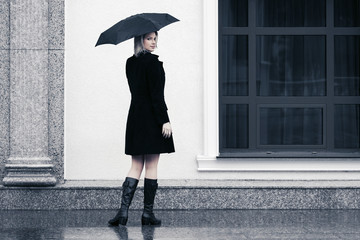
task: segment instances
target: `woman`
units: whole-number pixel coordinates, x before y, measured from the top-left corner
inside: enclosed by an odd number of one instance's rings
[[[157,188],[157,169],[160,153],[170,153],[175,151],[172,136],[172,130],[167,111],[167,107],[165,103],[164,96],[165,73],[162,64],[158,59],[158,56],[151,54],[157,46],[157,32],[152,32],[134,38],[134,55],[127,60],[126,67],[126,73],[131,94],[131,103],[127,120],[126,133],[125,153],[132,156],[132,164],[129,172],[123,184],[123,189],[121,201],[121,207],[116,216],[108,222],[112,225],[126,225],[128,217],[128,210],[135,192],[140,176],[145,164],[144,195],[144,208],[142,216],[142,225],[160,225],[161,221],[154,216],[153,210],[153,206]]]

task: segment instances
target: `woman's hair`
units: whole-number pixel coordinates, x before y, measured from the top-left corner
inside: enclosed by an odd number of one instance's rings
[[[141,53],[147,52],[147,51],[144,46],[143,42],[145,37],[148,33],[144,34],[143,35],[134,37],[134,54],[137,58]],[[156,39],[156,45],[158,40],[158,35],[157,31],[155,31]]]

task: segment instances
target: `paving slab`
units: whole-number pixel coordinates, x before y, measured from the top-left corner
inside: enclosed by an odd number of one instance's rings
[[[268,240],[277,239],[306,239],[310,240],[323,239],[351,240],[360,239],[360,210],[190,210],[160,210],[155,212],[157,217],[162,219],[163,223],[161,227],[141,226],[140,218],[142,211],[132,209],[129,213],[129,220],[127,226],[109,227],[107,221],[117,212],[113,210],[84,210],[62,211],[4,211],[0,212],[0,240],[33,240],[42,239],[73,240],[101,239],[108,240],[130,239],[135,240],[139,239],[144,240],[163,239],[170,240],[174,239],[191,240],[200,239],[221,240],[264,239]]]

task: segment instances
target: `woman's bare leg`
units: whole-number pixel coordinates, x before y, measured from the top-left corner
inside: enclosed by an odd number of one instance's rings
[[[157,179],[157,168],[160,155],[161,154],[149,154],[145,155],[145,178],[150,179]]]
[[[134,179],[139,179],[141,175],[144,166],[144,162],[145,160],[144,155],[133,155],[132,158],[132,164],[128,174],[127,177],[136,178]]]

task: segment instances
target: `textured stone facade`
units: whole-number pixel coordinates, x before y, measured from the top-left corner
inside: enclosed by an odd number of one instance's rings
[[[10,79],[10,57],[9,53],[10,45],[9,16],[9,6],[10,0],[1,0],[0,3],[0,165],[0,179],[2,180],[4,174],[4,170],[5,162],[9,155],[9,101]]]
[[[0,179],[7,185],[52,185],[57,182],[63,182],[64,124],[63,118],[64,114],[64,0],[0,0],[0,7],[0,96],[0,160],[1,166]],[[27,174],[31,177],[23,177]]]
[[[245,181],[237,180],[230,181],[202,180],[160,180],[155,202],[155,209],[284,209],[360,209],[360,192],[359,181],[253,181],[249,180]],[[38,210],[62,210],[95,209],[117,209],[120,205],[121,197],[121,181],[66,181],[66,183],[47,188],[33,187],[29,188],[9,187],[0,187],[0,209],[15,210],[27,209]],[[143,181],[140,181],[131,206],[132,209],[143,209]]]

